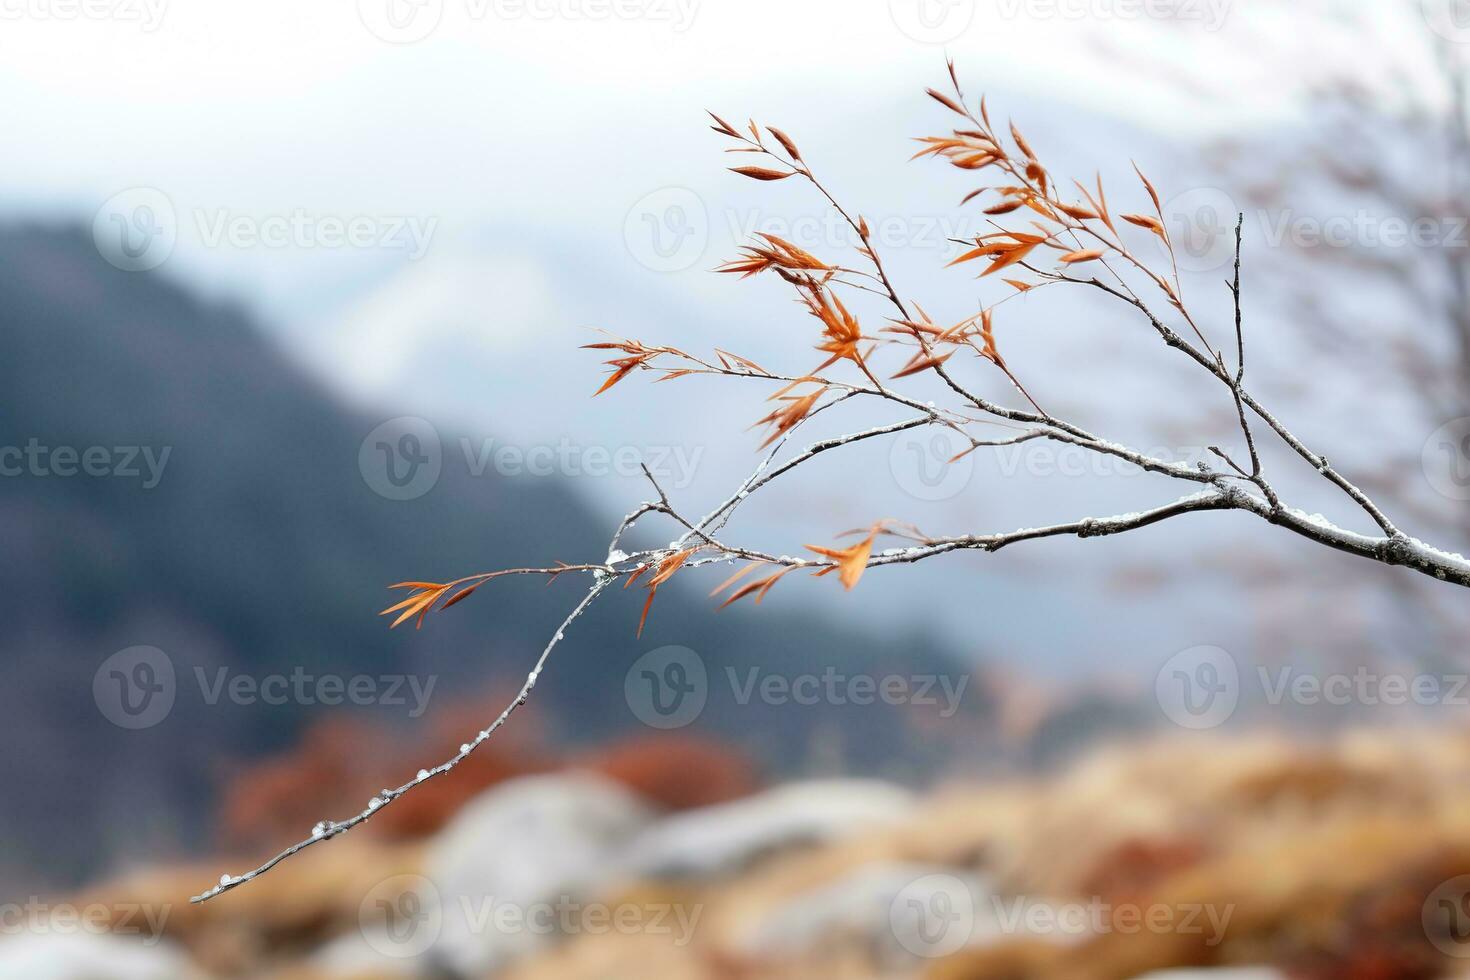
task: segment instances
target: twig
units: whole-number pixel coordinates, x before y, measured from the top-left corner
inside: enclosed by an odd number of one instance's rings
[[[292,845],[258,867],[239,876],[224,875],[217,886],[191,898],[191,903],[203,903],[253,880],[304,849],[347,832],[366,822],[419,784],[450,772],[498,730],[516,709],[525,703],[535,686],[552,652],[564,637],[566,630],[614,580],[612,569],[605,569],[595,576],[593,583],[544,648],[517,695],[488,727],[462,746],[459,752],[448,760],[430,769],[421,769],[414,779],[396,788],[384,790],[370,801],[368,807],[344,821],[326,821],[317,825],[312,835]]]

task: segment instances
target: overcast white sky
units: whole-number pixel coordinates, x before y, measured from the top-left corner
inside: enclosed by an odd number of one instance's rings
[[[1183,139],[1232,127],[1269,125],[1290,115],[1281,66],[1303,77],[1335,42],[1331,29],[1302,31],[1301,5],[1261,0],[340,0],[316,4],[291,0],[0,0],[0,128],[7,136],[0,176],[0,205],[9,211],[91,214],[112,195],[134,185],[160,188],[182,209],[433,214],[443,232],[509,220],[539,223],[619,219],[646,187],[666,186],[709,164],[709,141],[696,123],[705,107],[754,114],[796,130],[848,127],[940,80],[944,55],[956,57],[972,91],[1021,91],[1128,119]],[[280,262],[200,251],[197,223],[183,220],[177,260],[231,281],[280,313],[290,304]],[[1370,76],[1375,55],[1351,35],[1340,42]],[[1180,8],[1172,22],[1155,14],[1170,1]],[[1376,34],[1381,46],[1394,45],[1394,28]],[[1205,101],[1205,89],[1229,96]]]
[[[0,0],[0,66],[10,96],[0,110],[7,139],[4,188],[62,198],[95,193],[129,171],[165,182],[248,191],[309,178],[350,188],[438,186],[450,191],[513,147],[520,181],[535,183],[616,158],[628,140],[656,136],[709,106],[751,105],[767,112],[830,106],[838,114],[860,110],[865,101],[906,93],[938,74],[945,51],[956,57],[977,86],[1019,85],[1180,130],[1279,111],[1279,98],[1237,86],[1240,101],[1206,117],[1191,94],[1172,93],[1145,72],[1086,54],[1100,34],[1153,60],[1192,51],[1234,30],[1227,0],[1197,0],[1201,19],[1169,28],[1147,17],[1096,14],[1130,0],[429,0],[346,0],[316,4],[271,0],[243,4],[194,0]],[[415,43],[386,43],[377,36],[412,37],[383,26],[389,4],[420,12],[406,24],[438,26]],[[1238,82],[1250,81],[1250,59],[1241,50],[1217,69]],[[116,16],[66,18],[67,4],[94,4]],[[594,193],[595,181],[558,189],[574,203]],[[1223,23],[1214,27],[1215,4],[1227,4]],[[1085,18],[1051,10],[1075,3]]]

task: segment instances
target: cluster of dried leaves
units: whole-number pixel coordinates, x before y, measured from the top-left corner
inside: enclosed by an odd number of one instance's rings
[[[905,302],[896,292],[873,245],[868,221],[845,210],[819,181],[791,136],[776,127],[737,127],[712,112],[712,130],[734,142],[727,152],[754,155],[761,163],[731,167],[732,172],[760,182],[802,179],[824,197],[856,233],[860,267],[818,256],[774,234],[761,233],[716,271],[746,279],[772,273],[793,289],[801,308],[818,323],[812,346],[823,359],[802,373],[776,373],[747,358],[716,347],[710,358],[633,339],[611,339],[584,346],[619,355],[606,361],[609,373],[595,393],[602,394],[636,372],[651,371],[659,382],[694,375],[723,375],[779,382],[767,399],[774,406],[753,424],[766,431],[761,450],[783,441],[821,408],[855,394],[875,396],[927,412],[926,423],[964,430],[971,445],[955,458],[992,443],[967,434],[976,419],[962,411],[977,409],[1004,419],[1070,429],[1043,411],[998,350],[995,328],[995,305],[984,307],[952,324],[937,323],[919,304]],[[1075,278],[1068,270],[1095,262],[1112,271],[1123,296],[1137,296],[1109,262],[1139,274],[1163,291],[1168,303],[1204,341],[1185,307],[1158,191],[1139,170],[1153,213],[1113,215],[1099,175],[1091,188],[1073,181],[1079,197],[1069,201],[1016,125],[1008,125],[1009,143],[996,131],[983,97],[974,113],[967,107],[953,64],[948,65],[953,96],[931,89],[927,93],[962,120],[948,135],[923,137],[915,158],[941,158],[961,170],[993,177],[996,182],[970,190],[960,202],[966,206],[988,194],[997,199],[982,210],[997,230],[977,236],[951,265],[985,262],[981,278],[1009,269],[1012,278],[1001,278],[1018,293]],[[749,561],[711,594],[733,588],[724,605],[750,596],[758,603],[782,577],[801,567],[821,576],[837,570],[844,588],[853,589],[871,562],[874,540],[889,533],[923,544],[936,540],[880,520],[849,548],[807,545],[815,559],[781,561],[723,544],[687,521],[692,547],[650,553],[641,561],[606,571],[623,577],[629,586],[647,577],[640,633],[657,589],[703,551],[701,564],[740,559]],[[947,365],[963,352],[1000,371],[1030,407],[1025,412],[999,410],[954,382]],[[498,572],[452,583],[400,583],[416,592],[384,613],[399,612],[395,625],[416,614],[420,620],[456,587],[462,589],[437,608],[449,608]],[[891,383],[932,371],[962,398],[961,409],[935,410],[894,390]],[[1118,220],[1143,229],[1160,240],[1171,258],[1169,273],[1155,272],[1131,249],[1119,231]],[[866,330],[848,302],[858,293],[878,294],[896,311],[875,329]],[[1003,228],[995,221],[1007,216],[1027,217],[1025,226]],[[857,375],[847,380],[829,372],[845,362]],[[889,348],[900,354],[891,367],[878,367]],[[1041,266],[1040,255],[1055,251],[1055,267]],[[555,577],[573,567],[560,565],[539,571]],[[742,581],[763,566],[769,574]]]

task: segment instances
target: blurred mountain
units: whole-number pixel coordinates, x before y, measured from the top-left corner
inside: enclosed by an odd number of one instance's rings
[[[6,409],[0,419],[0,535],[6,559],[0,566],[0,648],[9,681],[0,690],[1,783],[10,789],[0,813],[0,878],[13,888],[43,878],[57,881],[202,845],[215,794],[238,763],[291,745],[357,682],[361,712],[379,726],[422,726],[440,701],[515,685],[578,595],[573,583],[506,582],[414,630],[392,631],[375,615],[391,598],[384,586],[406,578],[444,579],[489,568],[603,557],[609,530],[561,480],[506,477],[447,462],[433,489],[412,500],[392,500],[375,491],[358,460],[366,437],[384,420],[344,409],[277,353],[244,310],[201,298],[162,276],[123,272],[104,262],[83,230],[27,226],[0,230],[0,388]],[[641,641],[633,637],[643,593],[614,593],[575,625],[538,688],[531,715],[548,741],[584,745],[642,727],[624,684],[635,659],[668,644],[684,644],[708,670],[708,703],[688,730],[734,742],[772,775],[856,765],[918,778],[945,753],[927,722],[938,710],[911,703],[860,707],[839,695],[811,704],[751,692],[746,680],[812,674],[937,676],[957,686],[963,716],[985,714],[966,678],[916,618],[885,633],[848,627],[786,608],[715,612],[700,582],[662,590]],[[138,697],[151,688],[167,691],[138,714]]]

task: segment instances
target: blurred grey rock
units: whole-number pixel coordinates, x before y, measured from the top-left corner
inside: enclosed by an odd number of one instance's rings
[[[875,962],[893,966],[910,965],[919,958],[946,954],[974,941],[978,916],[987,916],[985,932],[995,931],[989,914],[991,889],[987,880],[970,874],[957,875],[950,870],[905,863],[884,863],[856,867],[845,875],[767,909],[755,926],[742,938],[742,945],[750,955],[784,958],[840,949],[858,949]],[[930,908],[942,908],[943,917],[928,918]]]
[[[402,943],[386,929],[381,927],[374,929],[355,930],[334,938],[313,953],[310,959],[312,975],[346,980],[366,976],[378,978],[401,978],[405,980],[430,980],[439,976],[426,957],[412,958],[395,957],[392,952],[395,943]]]
[[[503,783],[467,805],[435,840],[426,861],[426,875],[437,891],[441,930],[430,954],[465,976],[483,977],[515,958],[552,942],[575,918],[575,909],[615,876],[616,857],[654,816],[649,807],[631,792],[601,776],[586,772],[520,778]]]
[[[799,846],[822,842],[901,818],[911,811],[915,799],[909,791],[877,780],[834,780],[805,782],[772,789],[738,801],[678,814],[658,821],[639,837],[628,856],[627,869],[633,876],[661,878],[706,877],[736,872],[767,856]]]
[[[182,953],[166,943],[150,943],[138,939],[87,932],[65,932],[57,931],[8,937],[0,941],[0,976],[17,980],[207,980],[207,975],[192,965]]]

